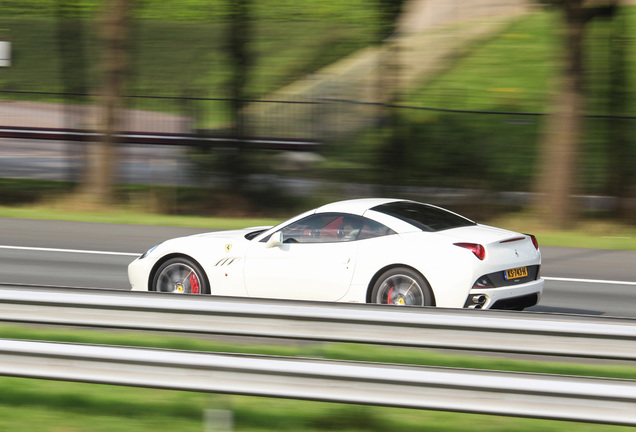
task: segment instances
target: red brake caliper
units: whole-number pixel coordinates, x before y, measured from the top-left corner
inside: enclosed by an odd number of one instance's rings
[[[394,289],[394,287],[391,287],[387,294],[387,304],[392,304],[392,293]]]
[[[191,293],[194,294],[199,294],[199,283],[197,278],[195,274],[191,274],[189,278],[189,280],[191,288]]]

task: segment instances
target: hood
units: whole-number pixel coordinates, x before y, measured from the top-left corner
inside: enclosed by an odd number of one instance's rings
[[[261,226],[259,227],[253,227],[235,230],[226,230],[197,234],[187,237],[192,238],[216,238],[220,239],[227,238],[234,238],[243,237],[251,232],[258,231],[266,230],[272,227],[270,226]]]

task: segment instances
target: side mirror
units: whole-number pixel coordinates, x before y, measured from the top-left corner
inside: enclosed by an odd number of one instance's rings
[[[283,243],[283,237],[282,230],[271,235],[269,239],[266,244],[266,248],[280,247]]]

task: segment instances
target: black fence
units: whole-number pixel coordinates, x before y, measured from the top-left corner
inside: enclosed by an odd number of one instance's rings
[[[212,143],[232,139],[240,139],[264,145],[270,140],[275,148],[291,141],[291,149],[296,149],[302,143],[312,144],[324,138],[324,129],[318,120],[322,109],[328,104],[318,101],[266,101],[262,100],[244,101],[244,108],[240,116],[241,136],[237,137],[237,119],[230,116],[230,99],[211,98],[160,96],[132,96],[124,96],[119,116],[119,131],[127,142],[179,145],[187,145],[201,139]],[[99,99],[97,95],[64,93],[12,91],[2,90],[0,94],[0,137],[78,140],[89,138],[99,131]]]
[[[384,124],[388,110],[459,115],[466,117],[487,115],[501,117],[507,122],[528,123],[529,119],[541,117],[549,114],[533,112],[487,111],[426,107],[398,104],[392,105],[337,98],[315,98],[311,100],[251,100],[243,101],[244,108],[239,118],[231,118],[230,99],[185,96],[141,96],[133,95],[124,97],[120,113],[120,131],[131,140],[133,135],[140,134],[139,143],[153,139],[142,135],[167,137],[159,143],[178,144],[173,137],[182,136],[207,138],[211,141],[237,137],[235,127],[238,120],[241,124],[242,138],[256,140],[319,142],[353,134],[365,127]],[[52,139],[56,134],[41,134],[42,131],[68,132],[64,139],[71,139],[97,131],[99,123],[98,96],[93,94],[81,94],[0,90],[0,127],[3,131],[0,135],[18,137],[18,130],[33,130],[43,138]],[[634,120],[636,116],[592,115],[587,118]]]
[[[131,167],[125,181],[147,181],[136,176],[148,170],[152,182],[167,181],[160,167],[184,164],[183,148],[229,148],[240,142],[242,148],[276,150],[319,151],[324,143],[329,143],[331,157],[341,161],[347,169],[343,179],[353,182],[383,182],[434,187],[528,190],[537,167],[538,144],[542,139],[546,112],[484,111],[385,104],[324,97],[306,101],[288,100],[263,100],[245,101],[240,120],[242,124],[240,129],[235,128],[235,120],[229,116],[231,100],[193,97],[126,96],[121,110],[120,141],[135,145],[126,161]],[[93,140],[99,134],[98,103],[96,95],[36,92],[0,91],[0,138],[39,139],[38,148],[58,149],[60,155],[66,154],[66,166],[77,165],[77,169],[64,169],[54,178],[75,179],[81,163],[82,141]],[[583,188],[588,193],[603,194],[609,179],[609,154],[614,154],[612,129],[620,122],[625,127],[631,127],[636,116],[587,115],[585,141],[581,154]],[[35,159],[15,157],[3,161],[4,176],[40,175],[52,159],[42,161],[42,167],[34,166]],[[19,152],[28,142],[17,144],[5,140],[6,151]],[[625,160],[633,160],[633,145],[628,143],[623,151]],[[184,170],[175,168],[173,178],[182,177]]]

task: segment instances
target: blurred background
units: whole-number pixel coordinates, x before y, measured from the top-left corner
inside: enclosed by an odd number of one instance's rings
[[[0,0],[0,205],[50,201],[99,206],[125,205],[156,212],[207,215],[276,215],[337,199],[366,196],[387,196],[412,198],[452,208],[476,219],[501,213],[522,211],[545,218],[546,224],[565,228],[580,217],[603,217],[630,223],[636,220],[636,108],[633,95],[636,72],[636,1],[627,0],[282,0]]]
[[[332,200],[371,196],[411,198],[447,207],[482,222],[504,215],[526,217],[522,233],[537,219],[548,228],[570,228],[584,220],[610,221],[612,237],[618,224],[636,226],[636,0],[0,0],[0,206],[29,206],[76,211],[118,209],[176,215],[284,218]],[[295,431],[509,431],[620,431],[626,428],[428,411],[371,407],[85,384],[58,383],[0,377],[0,429],[68,431],[157,430],[201,431],[202,412],[206,430]],[[248,342],[244,346],[200,339],[186,341],[166,335],[91,332],[78,337],[75,328],[66,335],[48,337],[65,341],[324,358],[361,359],[360,345],[287,344],[277,349]],[[489,360],[457,360],[445,354],[372,347],[363,353],[366,360],[398,363],[421,362],[444,367],[495,368]],[[570,308],[575,288],[579,303],[604,296],[628,309],[630,296],[604,286],[587,295],[578,285],[561,295]],[[78,267],[90,273],[87,263],[70,261],[71,272],[54,248],[54,259],[32,259],[31,266],[60,269],[66,284],[72,284]],[[595,369],[544,368],[533,358],[523,370],[604,377]],[[22,283],[32,267],[22,267],[23,256],[9,255],[2,262]],[[629,272],[613,254],[593,264],[612,262],[606,269],[616,279]],[[81,228],[50,226],[56,240],[82,236]],[[42,339],[25,328],[3,331],[16,339]],[[583,277],[561,256],[557,261],[569,276]],[[582,268],[599,256],[583,252]],[[119,249],[121,236],[110,236],[111,247]],[[138,228],[121,231],[131,238]]]

